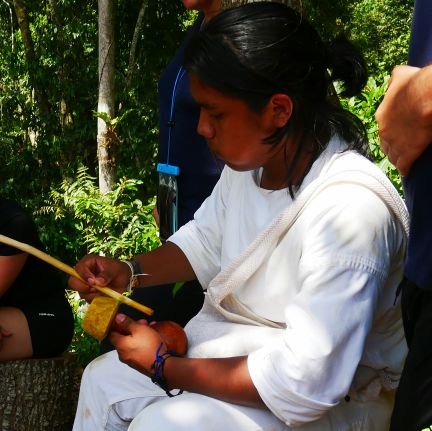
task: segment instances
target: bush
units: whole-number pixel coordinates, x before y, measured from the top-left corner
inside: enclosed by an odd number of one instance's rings
[[[84,368],[91,360],[98,356],[99,352],[99,341],[89,335],[82,329],[81,324],[86,311],[87,311],[88,305],[85,301],[80,299],[78,293],[71,290],[68,294],[68,300],[72,307],[73,311],[75,324],[74,325],[74,334],[73,339],[69,347],[69,351],[76,354],[78,363]]]
[[[52,189],[49,200],[39,212],[39,217],[50,216],[51,221],[54,217],[55,224],[46,224],[47,228],[40,233],[44,242],[50,245],[53,253],[61,257],[63,261],[72,261],[71,265],[85,254],[90,253],[103,254],[110,257],[121,259],[130,259],[133,255],[145,252],[159,245],[158,229],[152,216],[154,198],[144,205],[138,197],[142,181],[122,178],[114,190],[104,195],[100,195],[95,178],[90,176],[85,168],[79,168],[76,181],[64,180],[57,191]],[[74,311],[75,319],[75,334],[69,350],[78,354],[79,361],[83,367],[99,353],[99,343],[82,330],[81,323],[87,308],[86,302],[80,299],[78,293],[69,291],[68,297]]]
[[[382,75],[375,78],[370,77],[365,88],[359,96],[348,99],[342,99],[342,105],[361,119],[367,130],[370,150],[374,161],[384,172],[398,191],[401,196],[403,195],[402,185],[400,175],[394,166],[389,162],[387,158],[381,150],[377,124],[374,115],[385,93],[387,87],[389,75]]]
[[[78,171],[76,180],[67,179],[62,182],[58,190],[52,190],[49,199],[44,207],[38,212],[40,216],[47,215],[56,222],[51,227],[49,231],[45,230],[42,234],[44,242],[49,243],[63,259],[75,261],[87,253],[101,253],[107,256],[122,259],[128,259],[133,255],[147,251],[159,245],[158,229],[152,216],[152,212],[154,205],[154,197],[146,205],[138,198],[142,181],[123,177],[112,191],[104,195],[100,194],[95,178],[89,175],[86,168],[81,167]]]

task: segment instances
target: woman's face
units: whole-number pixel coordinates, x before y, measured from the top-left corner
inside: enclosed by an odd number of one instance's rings
[[[196,10],[205,12],[207,10],[219,10],[220,6],[221,0],[182,0],[184,7],[189,10]]]
[[[200,115],[197,132],[206,139],[212,152],[234,170],[243,171],[255,169],[262,166],[279,165],[284,153],[279,145],[264,145],[263,140],[274,133],[276,129],[274,113],[266,106],[260,114],[251,110],[245,102],[239,99],[227,96],[201,81],[192,73],[190,77],[191,81],[191,91],[194,98],[200,106]]]

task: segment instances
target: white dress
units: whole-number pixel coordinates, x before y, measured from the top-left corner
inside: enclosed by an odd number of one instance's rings
[[[399,304],[394,305],[396,289],[402,275],[408,219],[403,203],[382,173],[372,163],[352,152],[341,152],[343,145],[335,138],[309,171],[294,203],[286,190],[269,191],[259,188],[255,172],[236,172],[226,167],[212,194],[197,212],[193,220],[170,238],[187,256],[201,284],[208,287],[203,309],[186,327],[190,357],[221,357],[248,355],[249,374],[269,410],[255,409],[226,403],[196,394],[185,394],[170,400],[146,377],[120,363],[114,351],[95,360],[85,372],[74,430],[109,429],[128,429],[129,421],[136,417],[129,430],[209,430],[287,430],[299,426],[308,431],[341,430],[381,431],[386,428],[392,407],[392,394],[398,380],[406,353]],[[188,410],[187,422],[174,413]]]

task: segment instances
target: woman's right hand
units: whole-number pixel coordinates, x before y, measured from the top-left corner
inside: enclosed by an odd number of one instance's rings
[[[98,292],[94,287],[95,285],[102,286],[106,286],[120,293],[124,292],[129,284],[131,274],[128,265],[121,261],[96,255],[86,255],[75,265],[75,269],[82,278],[82,280],[72,276],[69,279],[69,287],[79,293],[81,298],[85,299],[87,302],[91,302]]]

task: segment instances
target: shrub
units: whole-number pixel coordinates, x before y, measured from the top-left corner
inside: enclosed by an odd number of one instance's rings
[[[123,178],[119,181],[115,189],[104,195],[100,195],[95,178],[90,176],[85,168],[79,168],[76,180],[64,180],[58,190],[52,190],[48,202],[39,212],[40,217],[48,215],[56,222],[41,232],[44,242],[50,244],[51,249],[57,250],[56,255],[60,255],[64,261],[69,260],[74,262],[87,253],[95,253],[121,259],[128,259],[135,254],[142,253],[156,247],[159,243],[158,230],[152,215],[154,199],[150,200],[145,206],[138,197],[141,181]],[[99,343],[82,330],[81,323],[87,307],[85,301],[81,300],[76,292],[68,292],[68,297],[74,311],[75,319],[75,335],[69,350],[77,353],[79,362],[84,366],[99,353]]]
[[[388,160],[380,148],[380,142],[378,132],[378,126],[376,121],[374,115],[385,93],[388,83],[389,75],[382,75],[375,78],[371,77],[360,96],[353,97],[349,99],[342,99],[342,105],[360,118],[365,125],[367,130],[370,149],[374,161],[385,173],[396,188],[402,197],[403,193],[400,175],[396,169]]]

